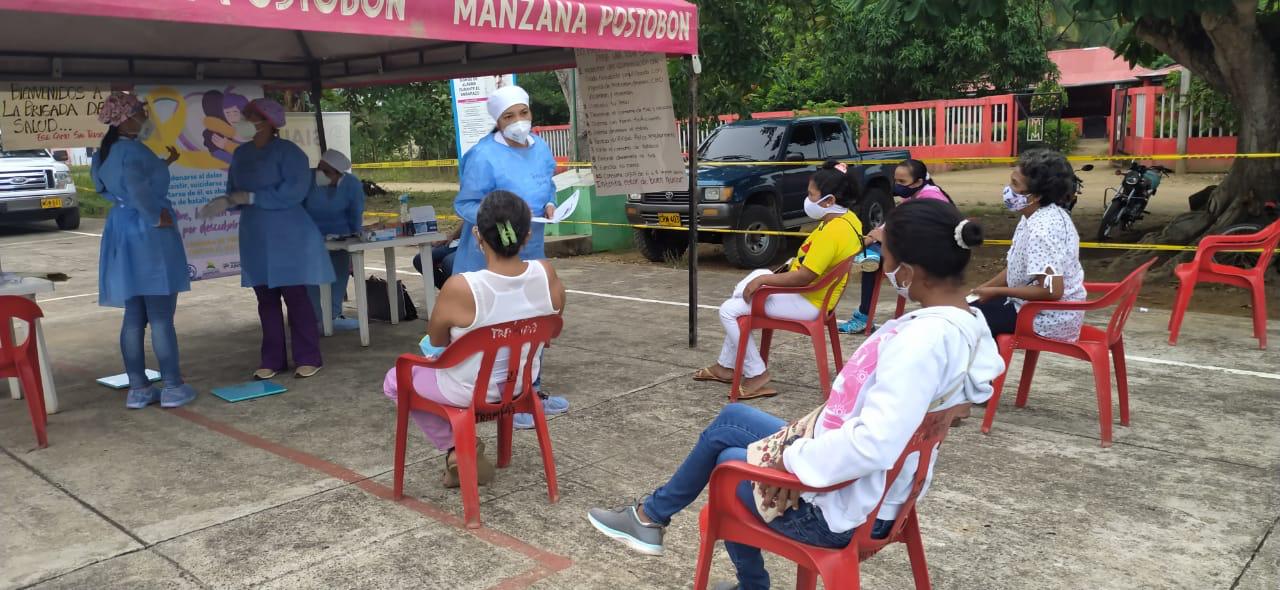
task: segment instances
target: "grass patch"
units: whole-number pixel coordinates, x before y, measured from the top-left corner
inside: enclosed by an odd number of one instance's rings
[[[104,218],[113,204],[94,190],[88,166],[76,166],[69,168],[77,190],[77,198],[80,204],[81,216],[95,218]]]
[[[435,168],[406,168],[384,169],[357,169],[352,171],[362,179],[379,183],[390,182],[419,182],[423,183],[436,182],[458,183],[457,167],[437,167]]]

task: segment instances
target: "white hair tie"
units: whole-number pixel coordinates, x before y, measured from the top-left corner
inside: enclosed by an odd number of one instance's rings
[[[962,235],[964,227],[969,223],[969,219],[964,219],[958,223],[954,231],[954,239],[957,245],[963,249],[970,250],[970,246],[965,243]]]

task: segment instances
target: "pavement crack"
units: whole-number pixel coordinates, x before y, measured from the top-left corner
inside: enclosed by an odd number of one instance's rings
[[[1278,516],[1271,524],[1264,533],[1246,562],[1237,576],[1231,585],[1229,590],[1237,590],[1242,579],[1252,566],[1253,563],[1261,552],[1269,537],[1276,527],[1280,522],[1280,516]]]

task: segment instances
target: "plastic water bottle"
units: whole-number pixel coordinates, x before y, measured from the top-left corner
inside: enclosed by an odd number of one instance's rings
[[[414,229],[410,213],[409,204],[409,194],[403,194],[399,197],[400,209],[399,219],[400,225],[400,232],[402,236],[414,236]]]

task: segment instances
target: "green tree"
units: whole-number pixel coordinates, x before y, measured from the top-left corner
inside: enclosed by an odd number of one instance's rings
[[[329,111],[347,111],[351,112],[352,158],[354,162],[372,162],[402,159],[433,159],[454,157],[456,150],[450,93],[448,82],[425,82],[398,85],[328,91],[323,95],[322,106]]]
[[[1280,152],[1280,0],[1063,0],[1064,5],[1075,11],[1113,18],[1123,27],[1116,48],[1133,62],[1154,60],[1161,54],[1168,55],[1229,100],[1238,114],[1239,148],[1240,152]],[[1211,196],[1206,211],[1182,214],[1154,238],[1161,243],[1188,243],[1207,233],[1214,233],[1245,218],[1259,214],[1264,201],[1273,194],[1276,178],[1280,176],[1280,159],[1237,159]],[[913,18],[940,24],[960,23],[976,15],[999,24],[1011,5],[1022,3],[1018,0],[903,0],[900,4]]]
[[[956,97],[974,93],[1029,89],[1055,70],[1042,45],[1040,15],[1035,3],[1009,3],[1000,25],[972,14],[945,26],[904,9],[904,4],[896,0],[865,1],[823,0],[803,9],[775,10],[774,45],[788,48],[771,64],[764,83],[751,95],[753,108],[768,110],[793,108],[807,101],[837,100],[846,104],[873,104]]]

